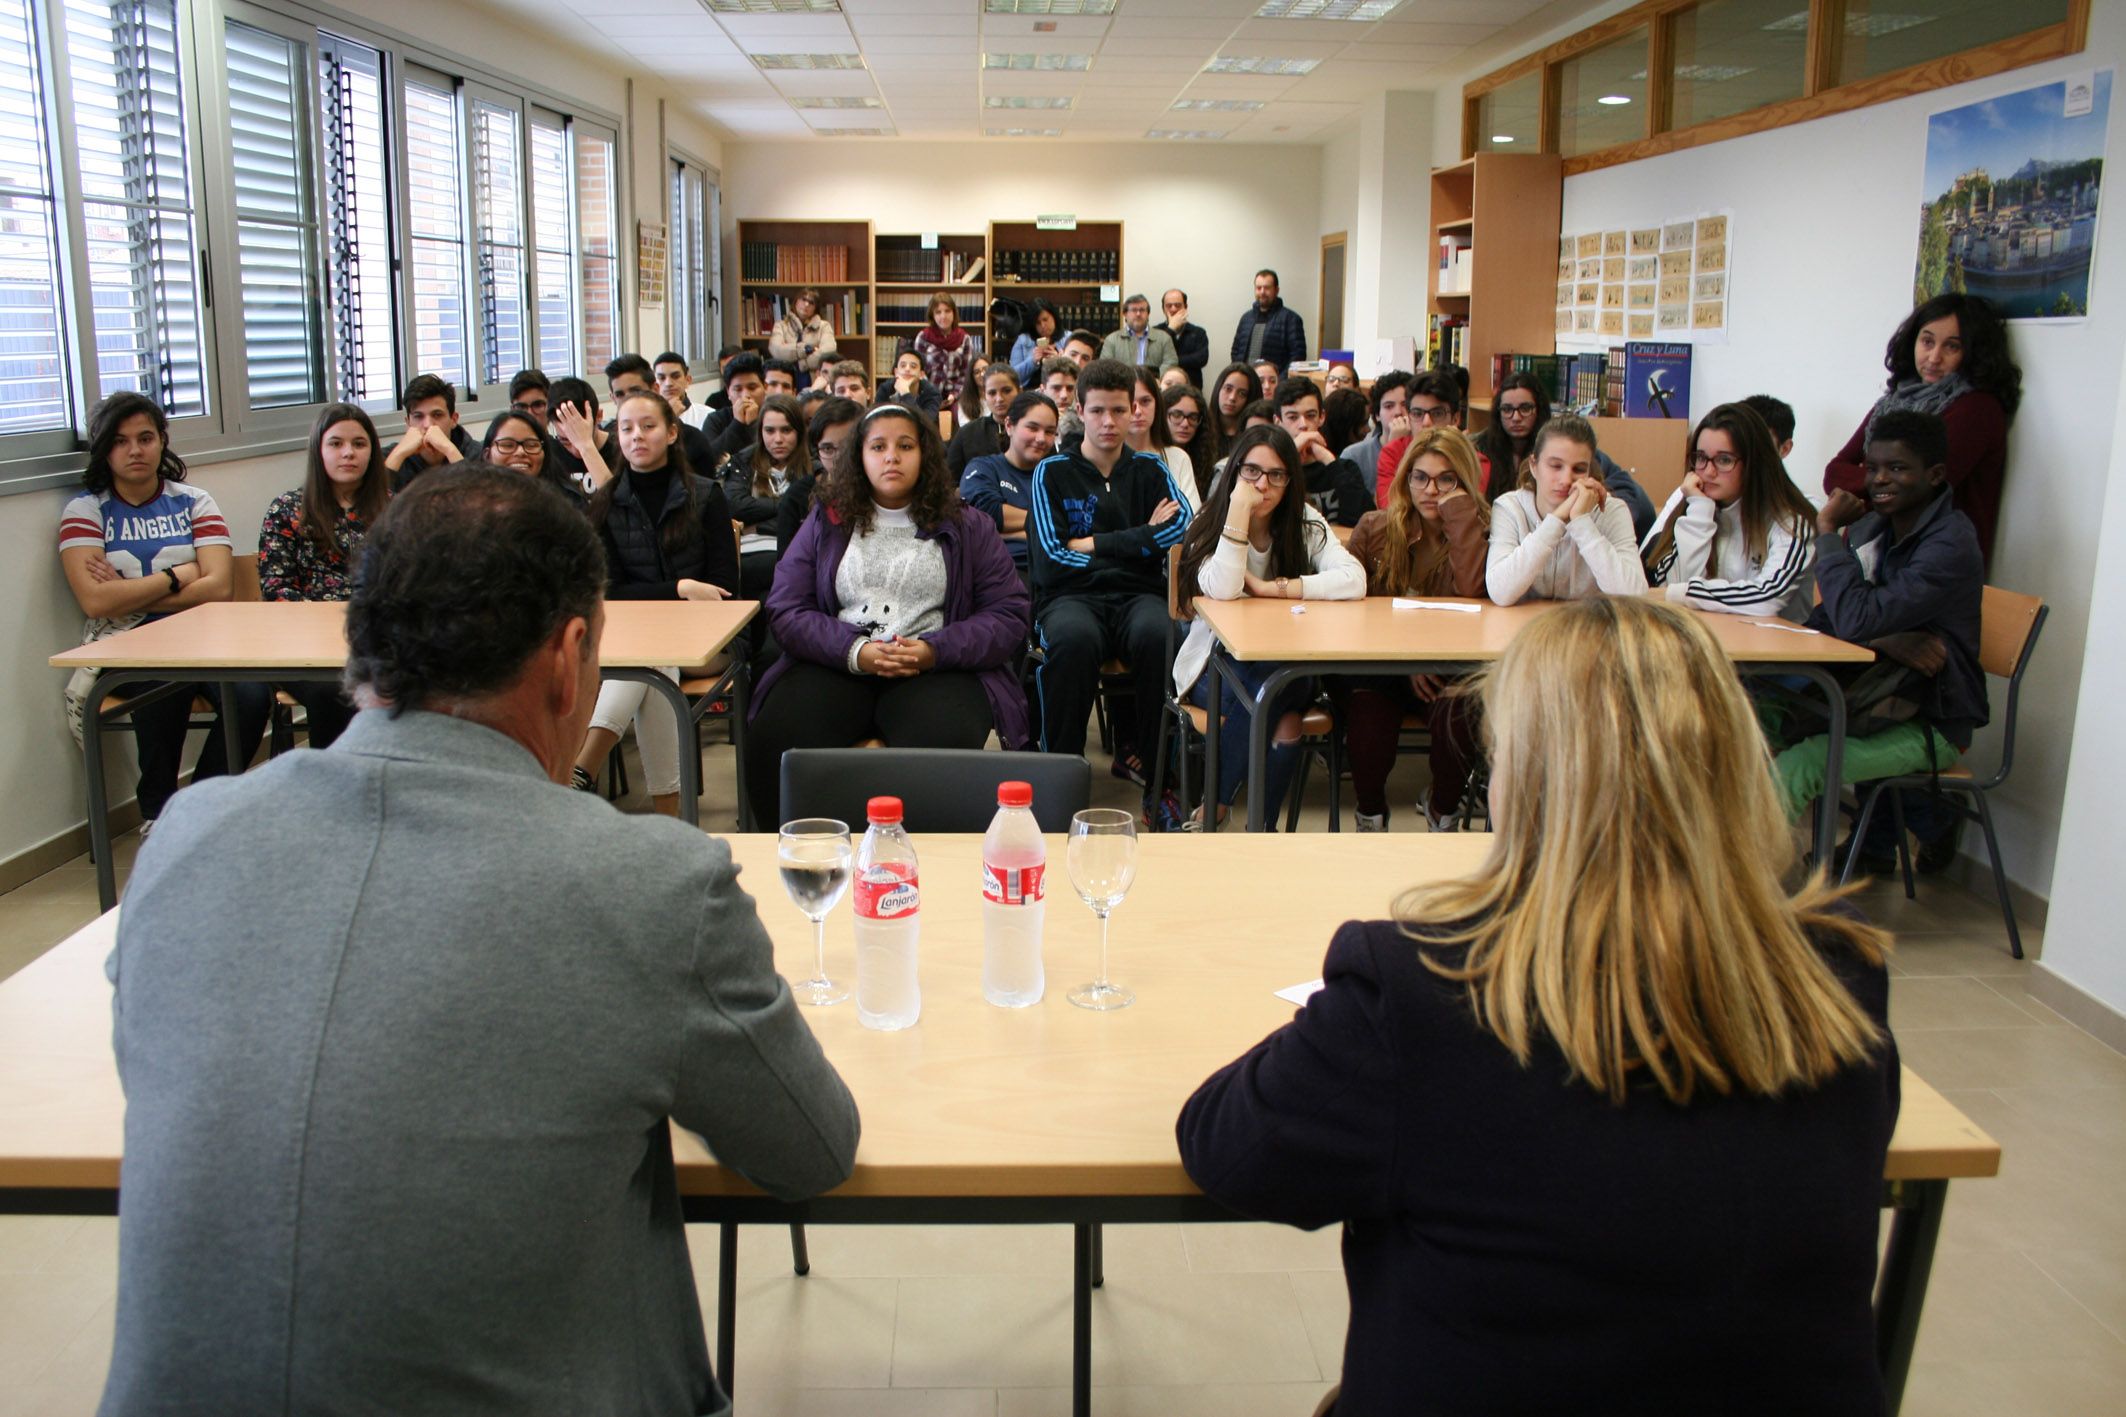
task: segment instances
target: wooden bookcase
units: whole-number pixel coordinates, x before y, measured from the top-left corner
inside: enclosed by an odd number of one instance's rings
[[[1481,154],[1433,172],[1431,180],[1431,245],[1427,253],[1429,311],[1435,315],[1460,317],[1468,321],[1464,365],[1470,372],[1471,406],[1488,408],[1491,395],[1491,357],[1495,352],[1544,353],[1555,351],[1555,295],[1562,194],[1561,160],[1556,154]],[[1438,246],[1444,237],[1455,237],[1472,248],[1471,279],[1465,293],[1442,293]]]
[[[920,234],[876,234],[874,241],[874,308],[877,312],[873,373],[890,375],[892,362],[902,340],[912,340],[927,322],[927,305],[931,296],[942,291],[954,299],[962,326],[981,338],[984,353],[993,345],[988,319],[991,266],[987,234],[937,234],[936,248],[926,247]],[[948,283],[943,279],[947,257],[952,258],[957,279]]]
[[[1085,328],[1101,338],[1120,326],[1120,300],[1130,292],[1125,287],[1123,223],[1119,221],[1080,221],[1072,230],[1047,230],[1030,221],[993,221],[988,225],[991,260],[990,296],[1020,300],[1047,299],[1063,313],[1064,328]],[[1103,287],[1116,293],[1114,300],[1104,298]]]
[[[874,237],[869,221],[740,220],[737,224],[740,274],[737,306],[732,313],[740,344],[766,355],[773,320],[761,318],[764,302],[791,299],[803,288],[819,290],[823,312],[833,324],[839,355],[870,366],[876,298],[873,280]],[[778,248],[779,258],[769,267],[768,247]]]

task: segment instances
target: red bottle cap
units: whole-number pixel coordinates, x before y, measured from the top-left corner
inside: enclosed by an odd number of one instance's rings
[[[900,798],[887,796],[869,798],[867,805],[867,813],[868,821],[873,824],[899,824],[903,817],[903,805]]]
[[[1033,799],[1033,792],[1030,784],[1022,781],[1007,781],[999,784],[997,800],[1000,806],[1011,807],[1030,807]]]

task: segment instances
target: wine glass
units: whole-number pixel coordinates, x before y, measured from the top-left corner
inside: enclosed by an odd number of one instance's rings
[[[1067,997],[1073,1005],[1101,1012],[1123,1008],[1134,1002],[1134,993],[1107,980],[1109,920],[1113,910],[1121,903],[1133,882],[1137,858],[1136,817],[1130,812],[1112,809],[1087,809],[1073,815],[1067,846],[1068,869],[1075,890],[1100,919],[1099,970],[1093,982],[1071,991]]]
[[[815,970],[812,977],[791,986],[794,997],[801,1003],[822,1008],[847,1000],[850,990],[827,976],[824,960],[824,920],[846,892],[851,876],[852,849],[849,825],[836,819],[798,819],[783,825],[778,834],[778,865],[783,886],[794,904],[815,926]]]

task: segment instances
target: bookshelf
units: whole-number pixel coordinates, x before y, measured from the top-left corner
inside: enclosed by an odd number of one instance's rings
[[[1491,395],[1491,356],[1503,352],[1547,352],[1555,349],[1555,280],[1562,197],[1561,159],[1555,154],[1480,154],[1432,173],[1430,216],[1433,240],[1428,252],[1428,308],[1433,328],[1460,326],[1464,350],[1458,362],[1470,370],[1470,406],[1488,408]],[[1469,251],[1465,282],[1442,270],[1440,252],[1443,242]]]
[[[868,221],[741,220],[737,223],[740,275],[734,321],[738,327],[738,342],[765,355],[773,322],[803,288],[819,290],[823,313],[833,325],[839,355],[870,365],[876,297],[872,279],[874,251],[872,227]]]
[[[1116,221],[1081,221],[1071,230],[1047,230],[1030,221],[992,221],[989,225],[989,248],[992,260],[990,295],[1026,301],[1045,297],[1063,313],[1065,328],[1084,328],[1102,337],[1120,326],[1120,300],[1131,292],[1125,288],[1123,223]]]
[[[913,340],[927,322],[927,303],[936,292],[949,293],[958,308],[961,323],[989,351],[994,341],[988,323],[990,265],[986,233],[935,233],[936,246],[926,246],[924,234],[876,234],[874,241],[874,300],[876,337],[872,363],[875,374],[890,374],[892,362],[902,340]]]

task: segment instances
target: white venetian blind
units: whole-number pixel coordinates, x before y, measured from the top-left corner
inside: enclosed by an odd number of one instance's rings
[[[203,315],[174,0],[64,0],[74,132],[78,153],[98,373],[103,394],[128,389],[154,396],[173,417],[204,414],[207,408]]]
[[[671,208],[668,235],[668,305],[674,350],[695,363],[714,352],[705,349],[706,329],[702,248],[705,192],[701,174],[684,162],[674,160],[671,165]]]
[[[618,237],[614,179],[615,138],[610,131],[577,121],[573,127],[583,318],[584,370],[600,369],[617,354],[619,345]]]
[[[0,433],[66,428],[71,424],[60,322],[57,224],[38,50],[31,28],[27,0],[0,0]]]
[[[243,336],[250,407],[268,408],[315,403],[323,400],[322,318],[313,275],[317,235],[311,191],[304,179],[306,46],[252,26],[229,22],[224,30]]]
[[[432,373],[460,386],[468,383],[462,167],[458,138],[456,92],[410,79],[404,85],[411,269],[416,373]]]
[[[477,99],[472,104],[476,252],[481,298],[484,379],[502,383],[526,366],[526,318],[524,288],[524,240],[519,198],[521,184],[518,113]]]
[[[320,40],[319,77],[321,107],[320,146],[326,206],[326,263],[333,328],[333,386],[337,397],[374,407],[390,407],[399,388],[395,360],[390,214],[381,54],[377,50],[337,36],[323,35]]]
[[[568,132],[564,119],[534,108],[530,120],[530,200],[533,232],[538,365],[548,371],[578,370],[583,367],[576,356],[575,244],[571,205]]]

